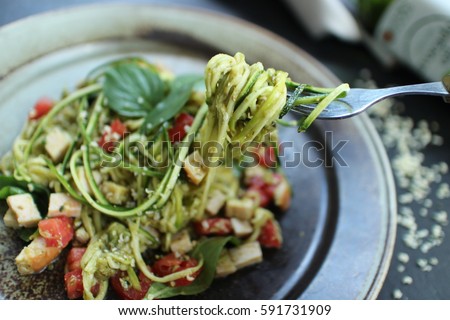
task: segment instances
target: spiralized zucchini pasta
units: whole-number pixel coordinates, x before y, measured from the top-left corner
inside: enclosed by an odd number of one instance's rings
[[[204,75],[173,75],[169,66],[161,66],[133,57],[110,62],[92,70],[73,92],[64,92],[58,101],[42,98],[35,104],[21,133],[1,162],[0,197],[8,204],[3,219],[5,226],[15,229],[25,245],[16,258],[17,271],[26,277],[42,272],[66,250],[67,256],[64,282],[68,298],[103,299],[111,292],[122,299],[160,299],[183,295],[194,295],[207,290],[216,277],[224,277],[263,260],[264,251],[281,248],[283,240],[276,213],[290,207],[291,188],[279,165],[277,123],[293,106],[312,100],[319,101],[336,90],[303,85],[290,81],[287,72],[264,68],[261,63],[248,64],[241,52],[233,56],[218,54],[207,63]]]

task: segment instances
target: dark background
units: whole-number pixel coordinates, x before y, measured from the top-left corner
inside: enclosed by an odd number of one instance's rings
[[[389,69],[381,65],[378,61],[364,45],[344,43],[332,37],[328,37],[320,40],[312,39],[289,9],[281,1],[265,0],[254,1],[232,0],[142,0],[129,2],[169,4],[200,7],[239,17],[268,29],[286,38],[309,53],[321,62],[339,77],[343,82],[354,83],[356,78],[360,78],[361,70],[366,69],[370,70],[373,78],[380,87],[423,82],[421,78],[407,68],[400,65]],[[429,254],[425,255],[417,251],[406,248],[401,240],[404,230],[399,226],[396,246],[391,267],[384,286],[379,296],[380,299],[392,299],[393,290],[399,288],[403,293],[403,299],[450,299],[450,269],[450,244],[446,238],[442,245],[433,249]],[[99,0],[0,0],[0,26],[25,17],[45,11],[91,3],[106,3],[111,1]],[[450,113],[450,108],[441,99],[433,97],[409,97],[400,99],[406,104],[405,116],[411,117],[416,121],[420,119],[439,122],[441,129],[440,133],[446,141],[450,141],[450,132],[447,128],[447,124]],[[425,150],[426,158],[426,163],[431,164],[443,161],[450,163],[449,144],[439,147],[430,147]],[[435,257],[439,258],[439,264],[430,272],[423,272],[416,264],[417,259],[423,257]],[[407,252],[411,258],[404,273],[397,272],[398,261],[397,257],[398,252]],[[433,199],[433,206],[429,212],[449,208],[449,201]],[[411,276],[414,282],[410,285],[402,284],[402,280],[405,275]],[[419,220],[419,229],[429,227],[430,221]],[[449,182],[448,174],[442,181]],[[0,50],[8,50],[2,47],[0,38]],[[448,227],[444,227],[444,231],[448,231]],[[392,156],[393,150],[388,152]]]

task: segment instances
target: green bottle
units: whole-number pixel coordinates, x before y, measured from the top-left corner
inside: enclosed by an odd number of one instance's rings
[[[357,15],[364,26],[369,32],[373,32],[375,28],[378,21],[383,14],[386,9],[394,0],[357,0],[356,9],[357,11]]]

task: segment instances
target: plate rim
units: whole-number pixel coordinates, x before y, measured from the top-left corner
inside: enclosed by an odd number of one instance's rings
[[[228,23],[239,25],[252,29],[256,32],[264,35],[283,45],[304,58],[310,64],[312,69],[319,70],[322,76],[328,80],[330,86],[340,82],[334,74],[314,57],[300,47],[273,32],[255,24],[244,20],[240,18],[208,9],[177,5],[148,4],[136,3],[127,4],[119,3],[97,4],[82,5],[54,10],[29,16],[5,25],[0,28],[0,36],[10,33],[18,32],[29,24],[34,24],[42,19],[49,17],[62,16],[76,12],[80,13],[94,9],[115,8],[118,10],[125,7],[144,8],[155,8],[161,11],[174,11],[198,15],[203,15],[212,16]],[[376,298],[382,286],[388,270],[393,253],[396,235],[396,193],[394,180],[388,156],[379,136],[374,126],[366,114],[362,114],[357,118],[351,120],[361,124],[366,130],[378,158],[382,171],[385,182],[385,195],[387,203],[388,221],[385,243],[387,250],[382,251],[379,256],[380,264],[373,271],[374,276],[371,282],[367,284],[367,291],[362,293],[357,297],[363,299],[372,299]],[[19,68],[43,56],[39,54],[30,59],[21,61],[17,66],[5,70],[0,68],[0,81]],[[43,55],[68,47],[65,45],[46,52]],[[71,44],[75,45],[83,43],[83,42]]]

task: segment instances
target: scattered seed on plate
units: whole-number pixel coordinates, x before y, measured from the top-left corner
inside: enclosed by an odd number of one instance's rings
[[[400,273],[404,272],[406,269],[407,268],[403,265],[401,264],[397,266],[397,271]]]
[[[429,264],[433,265],[434,266],[438,265],[439,261],[437,257],[433,257],[429,259]]]
[[[404,264],[406,264],[409,262],[409,258],[410,259],[408,254],[404,252],[400,252],[397,257],[400,262]]]
[[[410,276],[404,276],[402,279],[402,283],[406,285],[411,285],[413,282],[413,278]]]
[[[446,211],[442,210],[441,211],[435,212],[433,215],[433,219],[441,225],[444,226],[448,224],[448,215]]]
[[[393,298],[398,300],[402,298],[403,296],[403,294],[401,290],[399,289],[394,289],[392,295]]]
[[[398,235],[407,249],[397,254],[397,260],[401,263],[395,268],[399,273],[404,272],[410,256],[417,257],[415,263],[422,272],[430,272],[438,262],[437,257],[429,258],[430,251],[443,244],[445,236],[444,228],[448,223],[448,213],[444,210],[440,200],[450,198],[450,187],[448,183],[442,182],[444,178],[448,179],[449,165],[443,161],[432,164],[426,157],[428,147],[438,148],[444,145],[444,138],[439,134],[440,126],[437,121],[428,121],[424,119],[416,121],[409,117],[402,114],[406,108],[400,100],[388,99],[379,103],[368,111],[373,123],[380,135],[382,141],[388,152],[397,187],[399,208],[397,218],[399,229]],[[377,88],[375,81],[371,77],[370,70],[364,70],[360,73],[361,78],[354,83],[354,87]],[[404,293],[396,288],[392,293],[393,299],[401,299]],[[400,281],[404,284],[412,285],[412,277],[405,275]]]

